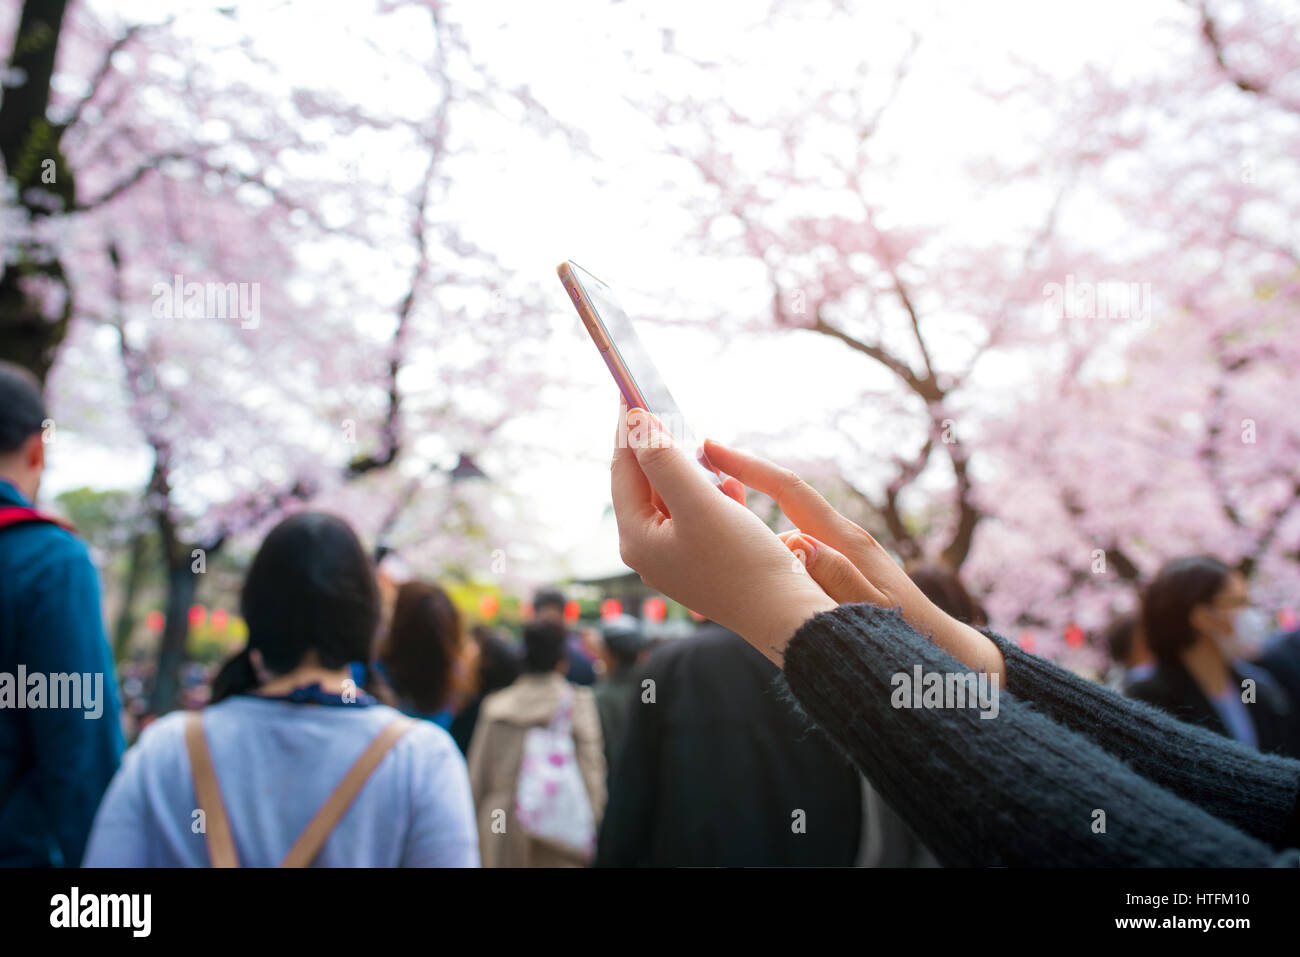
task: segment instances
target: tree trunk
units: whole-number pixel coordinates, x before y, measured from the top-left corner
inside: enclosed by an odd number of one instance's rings
[[[114,629],[113,650],[115,661],[120,662],[126,658],[135,622],[133,611],[135,596],[141,578],[146,539],[145,531],[137,531],[132,536],[129,548],[128,565],[121,606]]]
[[[161,715],[175,709],[179,703],[181,670],[184,663],[189,632],[189,610],[193,603],[197,592],[198,577],[192,569],[188,554],[184,554],[184,561],[167,563],[167,594],[164,629],[157,658],[157,669],[148,711],[154,715]]]
[[[23,81],[4,88],[0,101],[0,153],[20,204],[32,218],[59,214],[75,205],[74,179],[60,148],[61,128],[51,125],[46,114],[66,0],[25,0],[8,62],[8,69]],[[36,248],[20,247],[17,260],[0,267],[0,358],[18,363],[33,372],[43,383],[63,339],[72,312],[71,289],[60,263],[49,248]],[[51,285],[58,287],[58,294],[49,294]],[[62,203],[49,203],[56,196]]]

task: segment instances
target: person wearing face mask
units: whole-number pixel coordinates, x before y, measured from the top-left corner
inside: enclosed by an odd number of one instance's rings
[[[1153,674],[1130,685],[1128,695],[1161,708],[1179,719],[1206,727],[1263,752],[1300,757],[1300,741],[1296,741],[1295,703],[1270,673],[1249,662],[1259,653],[1268,629],[1268,618],[1251,604],[1245,577],[1216,558],[1192,555],[1168,562],[1145,589],[1142,604],[1142,625],[1157,663]]]

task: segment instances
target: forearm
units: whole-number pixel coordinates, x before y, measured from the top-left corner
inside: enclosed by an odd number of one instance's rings
[[[1300,781],[1300,761],[1260,753],[1212,731],[1180,721],[1161,710],[1123,696],[1027,652],[998,635],[987,632],[1001,650],[1007,666],[1007,690],[1017,698],[1031,703],[1056,722],[1084,735],[1152,781],[1270,844],[1295,846],[1300,841],[1295,818]]]
[[[1275,858],[1270,847],[1148,781],[1086,737],[1062,727],[1009,694],[1000,694],[994,718],[974,708],[892,706],[896,675],[932,674],[966,673],[972,670],[918,634],[897,611],[851,604],[808,621],[788,642],[784,676],[797,703],[833,739],[945,865],[1204,866],[1259,866]]]
[[[1006,688],[1007,677],[1005,661],[1000,647],[988,635],[948,615],[917,590],[912,600],[899,609],[910,625],[919,633],[948,654],[962,662],[975,672],[996,676],[999,688]]]

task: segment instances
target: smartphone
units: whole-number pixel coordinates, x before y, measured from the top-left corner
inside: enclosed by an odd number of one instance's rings
[[[631,321],[614,296],[608,285],[572,261],[566,261],[557,266],[557,272],[583,323],[610,371],[629,407],[646,409],[661,420],[678,445],[699,458],[700,464],[716,476],[715,472],[704,457],[701,446],[687,425],[684,417],[633,328]]]

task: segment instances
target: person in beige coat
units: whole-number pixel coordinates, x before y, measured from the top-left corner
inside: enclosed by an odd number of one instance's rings
[[[515,798],[527,732],[533,728],[549,724],[567,693],[573,693],[572,729],[578,767],[590,799],[595,823],[598,828],[606,801],[606,770],[600,722],[594,696],[589,688],[570,685],[563,675],[568,666],[563,627],[550,623],[536,623],[525,629],[523,673],[511,685],[484,698],[468,755],[469,774],[477,815],[481,859],[483,867],[560,867],[585,866],[591,862],[585,855],[526,833],[515,813]]]

